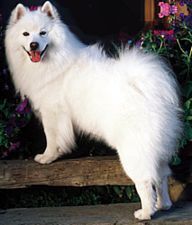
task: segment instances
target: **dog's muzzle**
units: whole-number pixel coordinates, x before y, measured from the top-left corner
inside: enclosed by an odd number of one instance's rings
[[[46,45],[43,51],[35,50],[33,50],[27,51],[24,46],[23,48],[25,51],[29,56],[32,62],[40,62],[42,58],[48,47],[48,45]]]

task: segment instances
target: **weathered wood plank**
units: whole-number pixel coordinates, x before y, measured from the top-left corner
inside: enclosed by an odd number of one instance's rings
[[[128,185],[133,184],[131,180],[127,177],[121,167],[117,157],[89,157],[87,158],[61,160],[48,165],[41,165],[33,161],[15,160],[0,161],[0,188],[20,188],[35,185],[65,186],[80,186],[103,185]]]
[[[22,188],[30,186],[38,185],[61,186],[76,186],[80,187],[84,186],[103,185],[133,185],[132,180],[126,176],[121,166],[117,157],[113,156],[106,156],[104,157],[92,157],[73,159],[61,160],[48,165],[41,165],[31,160],[27,161],[23,160],[14,160],[0,161],[0,189],[9,188]],[[185,188],[185,184],[176,181],[171,177],[169,181],[170,190],[170,194],[173,201],[177,201],[182,194]],[[191,176],[187,181],[192,183]]]
[[[183,203],[179,205],[174,206],[171,210],[165,212],[159,212],[155,215],[151,221],[138,222],[133,216],[133,213],[135,210],[140,208],[139,204],[131,203],[127,204],[121,204],[105,205],[89,206],[67,207],[56,207],[42,208],[20,209],[11,209],[0,212],[0,225],[43,225],[47,224],[52,225],[192,225],[192,203]]]

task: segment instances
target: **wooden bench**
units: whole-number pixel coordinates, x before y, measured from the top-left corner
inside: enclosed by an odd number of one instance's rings
[[[16,188],[22,188],[37,185],[62,186],[74,186],[81,187],[85,186],[102,185],[133,185],[132,180],[126,176],[116,156],[106,156],[102,157],[90,157],[74,159],[60,160],[48,165],[41,165],[37,163],[32,160],[0,160],[0,189],[9,188],[11,189]],[[169,182],[170,186],[170,192],[173,193],[171,197],[177,200],[179,197],[186,184],[177,181],[173,178],[170,178]],[[188,177],[188,183],[192,183],[192,175]]]
[[[122,169],[118,159],[116,156],[106,156],[104,157],[90,157],[74,159],[60,160],[49,165],[42,165],[30,160],[5,160],[0,161],[0,189],[4,189],[23,188],[37,185],[60,186],[76,186],[78,187],[100,185],[133,185],[133,182],[127,177]],[[64,224],[83,225],[115,225],[138,224],[138,223],[133,217],[133,211],[137,208],[139,208],[139,204],[133,203],[129,204],[120,204],[93,206],[49,208],[33,209],[10,209],[0,211],[0,225],[19,225],[23,224],[28,225],[60,225]],[[143,223],[140,222],[139,224],[173,224],[184,225],[192,224],[192,203],[186,203],[177,207],[171,211],[164,213],[158,213],[151,222]],[[181,196],[186,186],[186,183],[182,183],[170,177],[169,184],[171,197],[173,201],[177,201]],[[192,174],[188,179],[188,184],[192,183]]]

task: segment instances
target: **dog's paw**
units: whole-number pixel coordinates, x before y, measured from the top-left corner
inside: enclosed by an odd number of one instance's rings
[[[150,220],[151,219],[151,215],[146,212],[145,210],[141,209],[140,209],[134,212],[134,214],[135,218],[139,220]]]
[[[156,206],[157,210],[169,210],[172,206],[172,202],[170,201],[168,201],[162,204],[163,203],[157,203]]]
[[[49,164],[55,160],[56,158],[52,156],[45,154],[37,154],[34,159],[35,161],[41,164]]]

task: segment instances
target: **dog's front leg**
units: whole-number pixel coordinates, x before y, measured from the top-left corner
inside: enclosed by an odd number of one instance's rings
[[[43,164],[48,164],[52,162],[61,156],[61,152],[58,151],[58,147],[56,142],[57,134],[57,124],[56,115],[55,115],[52,113],[45,112],[47,113],[42,113],[42,121],[44,130],[46,137],[47,146],[43,154],[37,154],[34,159],[35,159],[36,162]]]

